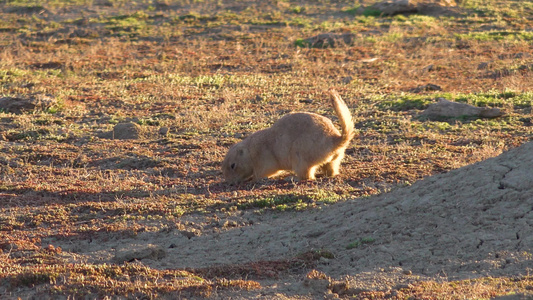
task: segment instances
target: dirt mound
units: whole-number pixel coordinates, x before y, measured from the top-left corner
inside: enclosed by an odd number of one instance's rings
[[[237,263],[246,261],[287,257],[307,250],[326,249],[337,255],[325,269],[329,275],[351,274],[371,270],[377,267],[399,266],[417,273],[431,276],[444,272],[453,278],[471,274],[490,275],[506,274],[511,270],[525,270],[527,266],[533,267],[533,260],[520,259],[522,254],[533,250],[533,175],[530,171],[533,167],[533,142],[494,158],[444,174],[431,177],[407,187],[374,198],[360,199],[305,213],[287,213],[280,216],[257,216],[253,226],[230,231],[214,236],[206,235],[190,240],[175,250],[175,262],[169,264],[181,267],[199,267],[219,263]],[[366,238],[374,241],[349,249],[351,245]],[[196,256],[202,257],[198,261],[192,260]]]
[[[142,233],[135,237],[118,240],[94,242],[90,245],[60,245],[66,250],[77,252],[91,261],[108,262],[115,260],[114,249],[143,244],[160,245],[165,251],[162,259],[142,259],[143,263],[156,268],[199,268],[218,265],[240,264],[253,261],[286,259],[311,250],[324,250],[333,254],[334,258],[320,260],[318,270],[336,279],[342,279],[347,289],[372,286],[377,282],[386,284],[377,288],[386,290],[413,280],[443,278],[449,280],[485,276],[516,275],[525,274],[533,269],[533,172],[533,143],[529,143],[494,158],[420,181],[408,187],[404,187],[376,197],[358,199],[310,211],[260,214],[249,212],[226,216],[241,225],[221,230],[211,230],[209,226],[200,229],[201,235],[187,236],[178,231]],[[284,279],[283,292],[287,294],[317,293],[316,289],[306,290],[300,279]]]
[[[142,130],[141,126],[135,123],[131,122],[127,122],[125,123],[120,123],[114,126],[112,134],[114,140],[115,139],[137,139],[141,138],[142,134]]]
[[[386,15],[409,14],[414,13],[435,16],[455,14],[457,10],[457,3],[453,0],[388,0],[374,3],[370,8],[381,12],[382,14]]]
[[[492,118],[503,116],[503,112],[499,108],[477,107],[466,103],[462,103],[450,101],[444,98],[437,98],[438,102],[431,104],[422,114],[422,116],[439,119],[440,118],[448,118],[469,117]]]

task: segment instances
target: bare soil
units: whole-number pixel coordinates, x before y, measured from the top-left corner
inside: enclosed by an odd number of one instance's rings
[[[153,268],[197,269],[219,267],[276,259],[289,259],[310,251],[333,253],[332,257],[322,257],[314,268],[328,276],[327,284],[311,283],[302,276],[286,275],[276,279],[258,280],[265,289],[254,293],[221,293],[220,298],[246,299],[256,297],[277,299],[280,295],[318,299],[333,291],[342,295],[356,295],[363,291],[379,291],[390,292],[422,280],[449,281],[486,277],[517,277],[529,275],[533,268],[533,177],[530,171],[533,167],[533,143],[529,143],[491,159],[419,181],[412,185],[373,197],[356,199],[303,212],[266,213],[237,212],[219,216],[221,222],[231,222],[231,228],[223,230],[201,228],[192,236],[176,230],[156,233],[141,233],[132,238],[100,236],[88,241],[49,240],[45,241],[63,248],[71,263],[112,263],[132,249],[144,249],[146,253],[132,254],[129,259],[142,258],[142,263]],[[346,283],[341,288],[334,286],[337,281]]]

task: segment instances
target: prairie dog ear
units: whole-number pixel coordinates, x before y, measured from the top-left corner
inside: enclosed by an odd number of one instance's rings
[[[237,152],[238,155],[242,156],[244,154],[244,150],[243,149],[239,149]]]

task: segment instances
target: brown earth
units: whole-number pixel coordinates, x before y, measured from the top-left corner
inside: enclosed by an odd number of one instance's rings
[[[445,14],[411,14],[388,16],[369,8],[375,0],[259,1],[197,1],[47,0],[39,2],[21,0],[0,2],[0,102],[26,104],[20,108],[0,105],[0,299],[95,299],[215,298],[318,299],[325,298],[388,299],[487,299],[500,295],[533,293],[531,225],[532,215],[530,143],[533,132],[532,40],[533,6],[524,0],[460,1]],[[322,114],[338,123],[324,92],[336,87],[352,111],[359,135],[348,148],[338,178],[299,182],[279,178],[230,187],[222,181],[220,165],[228,148],[253,132],[267,127],[289,112],[304,111]],[[420,113],[441,98],[504,113],[498,118],[459,115],[449,118],[422,118]]]
[[[191,235],[178,230],[154,233],[142,233],[132,238],[116,237],[112,239],[104,237],[88,241],[75,239],[71,241],[57,240],[45,241],[61,247],[72,262],[113,263],[120,259],[139,259],[144,264],[157,269],[196,269],[235,265],[275,259],[288,259],[309,251],[321,251],[330,253],[334,256],[320,259],[316,269],[330,278],[311,283],[302,276],[288,276],[260,281],[266,288],[258,293],[219,294],[219,298],[247,299],[253,297],[264,299],[288,297],[299,297],[317,299],[332,292],[347,295],[374,290],[389,292],[422,280],[450,281],[483,277],[524,276],[533,270],[533,177],[531,171],[533,167],[533,143],[528,143],[494,158],[422,180],[412,185],[373,197],[356,199],[304,212],[268,213],[261,214],[249,212],[228,213],[220,222],[235,226],[225,226],[228,230],[216,231],[204,228]],[[137,256],[130,252],[137,248]],[[336,282],[343,282],[340,288]]]

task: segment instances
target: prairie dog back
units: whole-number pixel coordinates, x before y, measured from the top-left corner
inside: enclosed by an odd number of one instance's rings
[[[330,119],[314,113],[303,112],[287,114],[277,121],[269,128],[254,133],[230,148],[222,164],[222,170],[225,180],[231,184],[249,180],[255,180],[276,175],[283,171],[293,171],[300,180],[314,180],[316,171],[320,168],[326,176],[335,176],[339,174],[340,164],[346,148],[355,134],[351,114],[346,104],[335,90],[330,89],[331,102],[338,116],[342,131],[337,130]]]

